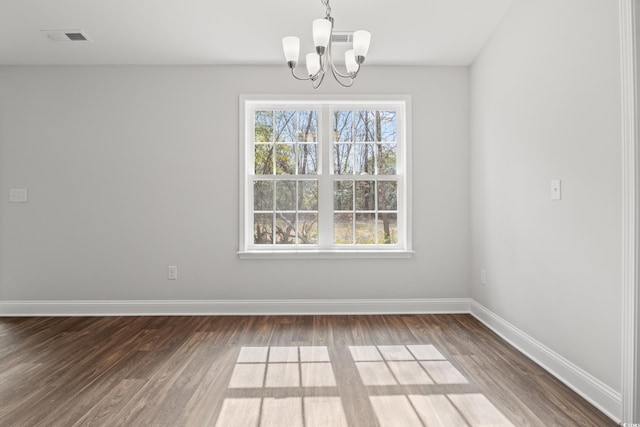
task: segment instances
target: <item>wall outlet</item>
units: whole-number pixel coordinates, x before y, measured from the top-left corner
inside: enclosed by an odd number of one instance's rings
[[[487,284],[487,274],[485,269],[481,269],[480,272],[480,282],[481,284],[486,286]]]
[[[178,269],[177,266],[168,266],[167,273],[167,279],[170,280],[177,280],[178,273]]]

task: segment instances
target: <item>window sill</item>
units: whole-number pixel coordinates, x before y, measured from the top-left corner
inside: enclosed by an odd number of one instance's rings
[[[409,250],[261,250],[259,251],[239,251],[238,255],[240,259],[411,259],[415,251]]]

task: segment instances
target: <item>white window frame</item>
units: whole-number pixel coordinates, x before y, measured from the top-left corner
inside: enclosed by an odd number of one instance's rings
[[[411,258],[413,253],[412,246],[411,123],[411,97],[407,95],[355,96],[316,96],[239,95],[239,256],[244,259],[263,258],[285,259],[290,258]],[[253,113],[258,110],[279,110],[318,110],[318,175],[284,175],[293,179],[318,179],[319,192],[318,197],[319,245],[254,245],[253,240],[253,172],[254,168],[253,133]],[[340,179],[384,181],[385,176],[369,175],[364,178],[352,175],[331,175],[333,164],[331,133],[331,113],[334,109],[347,110],[395,110],[397,115],[397,133],[396,174],[391,177],[398,182],[398,244],[359,245],[333,245],[332,220],[326,220],[333,217],[333,180]]]

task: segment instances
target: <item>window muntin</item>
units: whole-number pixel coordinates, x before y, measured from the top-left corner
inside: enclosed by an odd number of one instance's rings
[[[245,161],[247,173],[243,177],[245,184],[244,233],[241,232],[241,251],[308,250],[316,251],[371,250],[376,251],[409,250],[406,167],[403,157],[406,146],[405,133],[404,102],[366,103],[321,102],[310,104],[295,102],[245,102]]]

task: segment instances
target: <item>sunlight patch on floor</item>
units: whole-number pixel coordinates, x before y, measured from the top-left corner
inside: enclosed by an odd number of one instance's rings
[[[475,393],[473,388],[460,388],[461,392],[454,393],[442,386],[464,387],[469,384],[467,378],[432,345],[368,345],[364,346],[348,346],[348,352],[344,357],[350,356],[366,394],[361,397],[369,400],[370,406],[359,403],[357,411],[370,411],[370,417],[375,417],[381,427],[441,426],[476,426],[513,427],[510,421],[482,393]],[[224,399],[215,426],[226,427],[254,426],[259,427],[283,426],[300,427],[348,426],[348,418],[341,397],[330,394],[339,394],[339,383],[344,378],[336,378],[328,349],[323,346],[267,346],[261,347],[241,347],[227,389],[236,391],[236,395]],[[427,386],[427,395],[396,388],[400,386]],[[251,397],[236,397],[238,389],[253,389]],[[313,390],[329,394],[322,396],[304,396]],[[350,364],[340,366],[343,372]]]
[[[233,389],[242,388],[278,388],[303,387],[336,387],[336,382],[327,347],[321,346],[275,346],[273,347],[241,347],[228,387]]]
[[[413,395],[371,396],[370,400],[377,418],[381,427],[402,426],[410,427],[423,425],[444,427],[457,426],[470,426],[515,427],[483,394],[452,394],[450,395]]]
[[[388,346],[350,346],[349,349],[360,375],[363,384],[369,386],[400,385],[458,384],[467,384],[468,380],[449,362],[444,357],[433,345],[414,345],[410,346],[398,345]]]
[[[340,397],[298,397],[276,398],[267,397],[265,398],[225,399],[215,427],[245,427],[250,426],[271,427],[328,427],[347,427],[348,423]]]

